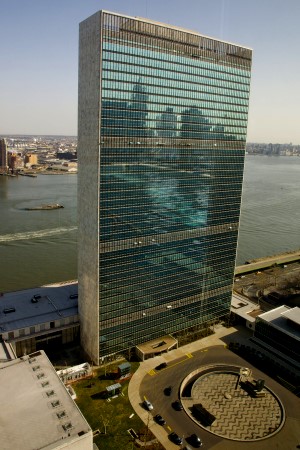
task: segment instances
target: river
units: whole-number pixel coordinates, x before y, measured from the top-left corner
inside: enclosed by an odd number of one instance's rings
[[[0,177],[0,292],[18,290],[55,282],[69,280],[77,278],[77,175],[40,175],[36,178],[24,177]],[[300,244],[300,157],[273,157],[248,155],[246,158],[241,216],[237,257],[237,266],[246,260],[298,249]],[[61,203],[65,208],[51,211],[27,211],[23,208],[49,203]]]

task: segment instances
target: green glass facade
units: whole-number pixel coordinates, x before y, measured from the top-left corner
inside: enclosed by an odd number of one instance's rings
[[[227,314],[229,310],[235,261],[242,187],[250,82],[251,50],[164,25],[100,11],[99,142],[99,168],[97,185],[99,202],[99,290],[98,294],[100,355],[108,355],[164,335],[197,326],[202,326]]]

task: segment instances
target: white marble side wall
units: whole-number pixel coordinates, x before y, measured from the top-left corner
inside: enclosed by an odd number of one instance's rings
[[[100,29],[101,13],[99,12],[80,23],[79,48],[79,86],[78,109],[78,291],[79,311],[81,330],[81,343],[88,356],[97,364],[99,360],[99,235],[99,144],[100,110]]]

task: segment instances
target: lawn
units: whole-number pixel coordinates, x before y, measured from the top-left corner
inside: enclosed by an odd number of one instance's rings
[[[145,426],[141,420],[135,413],[130,403],[128,396],[128,387],[129,381],[121,382],[122,392],[118,397],[107,400],[101,394],[107,386],[114,384],[118,382],[115,375],[118,366],[120,362],[114,364],[110,364],[106,369],[106,374],[104,368],[94,369],[94,373],[93,378],[79,381],[72,385],[77,395],[76,403],[91,427],[93,431],[99,430],[101,432],[94,438],[94,442],[98,445],[99,449],[112,450],[128,450],[134,448],[131,435],[126,431],[131,428],[134,429],[136,433],[145,432]],[[139,363],[133,362],[131,365],[131,373],[137,370]],[[132,418],[129,417],[134,414]]]

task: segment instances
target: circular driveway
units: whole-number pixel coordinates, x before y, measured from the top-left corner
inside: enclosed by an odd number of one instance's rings
[[[151,430],[163,444],[166,449],[176,449],[175,445],[169,442],[168,435],[173,430],[188,442],[188,437],[195,432],[203,440],[205,449],[228,450],[243,450],[247,449],[256,450],[285,449],[293,450],[300,441],[300,399],[275,381],[229,350],[223,344],[209,347],[184,354],[182,348],[171,352],[160,357],[142,363],[139,376],[139,382],[135,385],[139,392],[139,400],[136,410]],[[264,379],[269,391],[281,400],[286,414],[284,423],[279,432],[267,438],[264,433],[273,433],[275,427],[280,427],[277,415],[279,414],[277,401],[272,407],[272,401],[269,397],[270,404],[265,408],[269,415],[274,413],[274,417],[270,423],[266,417],[262,431],[258,429],[260,421],[255,422],[256,410],[254,402],[259,399],[253,399],[241,392],[241,396],[247,404],[247,410],[251,406],[251,411],[244,423],[244,429],[250,429],[245,441],[235,440],[234,434],[228,434],[226,430],[216,434],[211,433],[207,427],[201,426],[192,419],[188,413],[188,396],[183,392],[182,400],[185,410],[177,411],[172,407],[172,403],[181,397],[181,386],[184,379],[195,370],[208,365],[214,366],[219,364],[234,365],[240,367],[250,367],[254,379]],[[235,435],[241,435],[242,425],[236,417],[227,415],[228,427],[234,430]],[[221,391],[224,396],[224,402],[232,401],[233,396],[228,386],[235,381],[226,379]],[[154,407],[150,415],[141,409],[140,404],[145,397],[150,400]],[[154,418],[155,414],[161,414],[167,423],[163,427],[155,423]],[[154,368],[163,361],[167,362],[167,368],[158,371]],[[170,396],[165,395],[164,391],[167,386],[172,386],[172,391]],[[203,389],[195,387],[199,394],[199,400],[208,386]],[[240,409],[242,417],[246,407],[241,404]],[[261,437],[265,439],[251,441]],[[220,385],[220,379],[215,384]],[[260,411],[264,411],[263,406]]]
[[[248,381],[249,385],[240,383],[240,366],[216,365],[214,366],[203,367],[201,371],[197,371],[192,380],[190,374],[183,382],[181,386],[181,400],[185,410],[192,420],[204,429],[224,438],[243,441],[252,441],[266,438],[279,431],[284,421],[284,411],[281,403],[274,393],[265,386],[260,392],[253,390],[251,396],[246,388],[253,385]],[[205,418],[207,412],[212,418],[213,422],[205,425]]]

